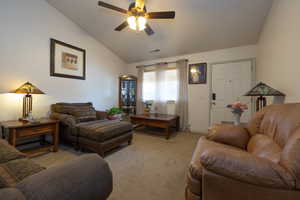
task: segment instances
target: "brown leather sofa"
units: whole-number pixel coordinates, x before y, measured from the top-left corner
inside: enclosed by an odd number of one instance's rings
[[[282,105],[272,105],[265,108],[259,112],[251,119],[246,128],[228,125],[215,125],[210,132],[207,137],[201,137],[194,152],[187,176],[186,200],[286,200],[300,200],[300,104],[284,104]]]
[[[96,111],[92,104],[93,103],[58,103],[51,105],[51,118],[60,120],[61,124],[60,129],[61,127],[60,134],[62,139],[67,142],[72,144],[75,148],[79,148],[83,150],[87,149],[97,153],[103,157],[104,157],[105,153],[125,143],[131,144],[133,136],[132,135],[132,130],[133,128],[131,123],[126,121],[114,120],[108,120],[105,112],[101,111]]]

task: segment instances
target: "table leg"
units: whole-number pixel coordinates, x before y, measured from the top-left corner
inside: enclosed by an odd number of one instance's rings
[[[40,145],[45,145],[46,143],[46,135],[42,135],[41,137],[40,135]]]
[[[55,128],[55,132],[53,134],[53,138],[54,144],[53,151],[56,152],[58,151],[59,139],[59,124],[57,123]]]
[[[5,139],[5,130],[3,126],[1,126],[2,139]]]
[[[180,130],[180,118],[178,116],[176,119],[176,131],[179,132]]]
[[[9,142],[12,146],[16,147],[16,129],[13,129],[8,131],[12,131],[9,133]]]
[[[166,139],[168,140],[170,137],[171,132],[170,131],[170,127],[168,125],[165,130],[166,132]]]

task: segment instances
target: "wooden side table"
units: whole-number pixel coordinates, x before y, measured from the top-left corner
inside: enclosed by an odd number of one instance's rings
[[[22,140],[38,136],[45,138],[46,135],[51,134],[53,139],[53,143],[44,146],[38,149],[28,151],[28,150],[23,151],[24,153],[29,154],[33,154],[39,152],[45,151],[52,150],[55,152],[59,151],[58,150],[59,142],[59,121],[57,120],[47,119],[43,119],[37,123],[26,123],[19,121],[11,121],[1,122],[0,124],[2,128],[3,135],[6,130],[8,133],[8,140],[11,145],[15,147],[17,146],[17,141],[22,141]]]

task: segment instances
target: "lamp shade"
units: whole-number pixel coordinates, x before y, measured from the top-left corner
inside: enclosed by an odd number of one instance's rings
[[[245,96],[285,96],[285,94],[273,88],[262,82],[259,83],[253,88],[244,95]]]
[[[27,82],[12,92],[13,93],[29,94],[45,94],[45,93],[29,82]]]

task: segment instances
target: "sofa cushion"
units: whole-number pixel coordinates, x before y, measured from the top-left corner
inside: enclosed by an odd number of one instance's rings
[[[298,103],[294,103],[290,104],[284,104],[282,105],[278,104],[274,104],[270,106],[266,107],[266,111],[264,115],[263,119],[261,123],[259,132],[270,137],[272,139],[280,146],[283,148],[289,138],[294,132],[296,129],[300,127],[300,104]]]
[[[52,112],[55,112],[63,114],[71,114],[71,113],[74,109],[75,108],[81,108],[79,107],[88,108],[93,107],[92,103],[55,103],[57,104],[53,104],[51,107]]]
[[[96,120],[96,111],[92,109],[84,111],[78,109],[74,109],[71,113],[72,117],[73,115],[77,123],[92,121]]]
[[[94,121],[88,122],[78,124],[78,133],[79,137],[83,137],[100,142],[103,142],[109,139],[119,136],[132,130],[132,124],[128,122],[117,120],[98,120]]]
[[[27,177],[39,172],[45,169],[45,168],[41,166],[26,158],[22,159],[18,159],[10,161],[6,163],[0,164],[0,188],[3,187],[10,187],[14,186],[19,182],[21,181]]]
[[[8,144],[5,140],[0,140],[0,164],[13,160],[21,158],[25,158],[27,156],[16,149],[12,146]]]
[[[258,157],[265,158],[274,162],[277,163],[280,161],[280,155],[282,151],[282,148],[277,144],[269,137],[265,135],[260,134],[256,134],[258,135],[253,136],[250,140],[247,147],[248,152],[253,154]]]
[[[209,171],[217,174],[223,176],[243,182],[260,186],[272,188],[291,189],[295,189],[295,184],[294,177],[283,167],[278,164],[266,159],[258,157],[245,151],[238,151],[233,149],[209,148],[202,153],[200,158],[202,166]]]
[[[201,154],[207,149],[209,148],[218,149],[236,149],[242,151],[241,149],[231,146],[219,143],[212,141],[209,140],[204,137],[201,137],[199,140],[193,155],[190,165],[189,171],[192,177],[197,179],[201,179],[202,177],[202,168],[201,164],[200,159]]]
[[[52,105],[52,111],[58,113],[63,114],[72,115],[76,121],[76,123],[86,122],[89,121],[96,120],[96,111],[93,106],[92,103],[60,103]]]
[[[208,139],[216,142],[225,144],[229,145],[243,149],[246,149],[249,140],[249,136],[248,131],[244,128],[240,126],[229,125],[223,124],[215,124],[210,131],[210,132],[207,136]]]
[[[73,106],[61,105],[55,105],[55,112],[63,114],[70,114],[70,113],[74,107]]]

